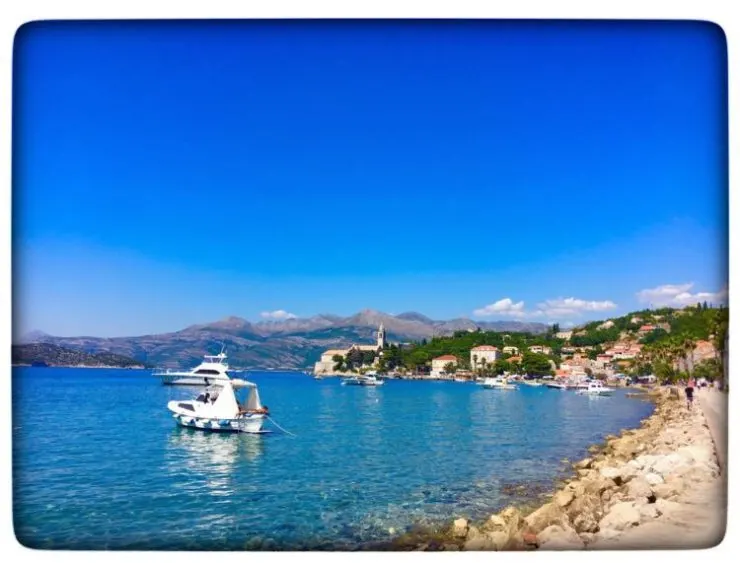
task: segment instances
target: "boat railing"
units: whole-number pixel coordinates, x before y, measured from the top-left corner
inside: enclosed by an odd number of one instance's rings
[[[177,375],[182,375],[186,373],[179,369],[166,368],[155,368],[152,373],[153,376]]]

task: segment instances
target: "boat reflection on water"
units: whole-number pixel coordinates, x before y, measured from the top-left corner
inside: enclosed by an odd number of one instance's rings
[[[238,463],[253,463],[261,457],[264,451],[264,437],[246,434],[217,433],[205,432],[183,427],[175,427],[169,439],[172,455],[170,469],[175,473],[194,474],[205,480],[212,490],[229,489],[229,484],[235,472],[235,468]]]

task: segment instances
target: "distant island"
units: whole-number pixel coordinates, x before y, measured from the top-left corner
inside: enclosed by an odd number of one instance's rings
[[[144,369],[148,367],[146,364],[125,356],[109,353],[102,353],[92,354],[47,343],[12,345],[12,363],[17,366],[56,367],[94,367]]]

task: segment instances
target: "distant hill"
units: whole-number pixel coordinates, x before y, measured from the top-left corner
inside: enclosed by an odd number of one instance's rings
[[[90,354],[47,343],[12,345],[12,364],[33,365],[60,366],[118,367],[145,367],[142,363],[125,356],[109,353]]]
[[[254,369],[267,368],[289,368],[300,369],[312,367],[325,349],[342,348],[356,342],[373,343],[378,324],[384,323],[390,342],[411,342],[443,335],[450,335],[459,330],[482,330],[543,333],[549,327],[545,324],[514,321],[479,322],[468,319],[455,319],[447,321],[435,321],[419,313],[407,312],[396,316],[367,309],[348,317],[325,314],[303,319],[299,318],[279,321],[263,321],[252,323],[242,318],[233,316],[209,323],[193,325],[173,333],[127,337],[102,338],[98,337],[56,337],[36,331],[24,337],[28,342],[29,335],[33,342],[47,343],[90,354],[108,353],[130,358],[140,362],[165,367],[192,367],[200,361],[205,353],[217,351],[222,343],[226,345],[230,363],[233,367]]]

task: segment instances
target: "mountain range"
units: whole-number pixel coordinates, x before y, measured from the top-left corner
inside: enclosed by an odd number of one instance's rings
[[[547,324],[515,321],[478,322],[463,318],[437,322],[415,311],[394,315],[368,309],[348,317],[325,314],[310,317],[252,323],[243,318],[232,316],[210,323],[193,325],[175,332],[161,334],[127,337],[55,337],[40,331],[34,331],[23,336],[18,344],[47,343],[90,354],[106,353],[129,357],[143,363],[165,367],[192,367],[207,353],[216,353],[223,343],[226,347],[230,363],[234,368],[249,369],[284,368],[289,369],[303,369],[312,367],[325,349],[345,348],[354,343],[374,343],[377,327],[382,323],[385,327],[389,343],[404,343],[453,333],[460,330],[510,331],[540,333],[547,330]]]

